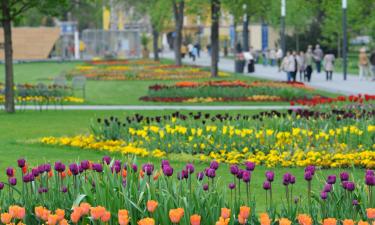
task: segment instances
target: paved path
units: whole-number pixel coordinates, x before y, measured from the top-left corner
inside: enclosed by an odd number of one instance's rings
[[[220,106],[195,106],[173,105],[157,105],[153,106],[131,105],[64,105],[63,107],[59,107],[55,108],[54,106],[49,107],[48,110],[52,111],[56,109],[59,110],[124,110],[128,111],[137,110],[190,110],[194,111],[207,110],[274,110],[289,109],[293,109],[304,108],[299,106],[286,106],[288,105],[282,106],[224,106],[226,105]],[[30,105],[25,108],[27,110],[40,110],[39,107],[31,106]],[[20,106],[16,106],[16,110],[21,110]],[[42,110],[47,110],[44,106]],[[4,106],[1,106],[0,109],[2,110]]]
[[[325,79],[325,72],[318,74],[315,70],[312,76],[312,80],[309,85],[318,89],[347,95],[360,93],[365,94],[375,94],[375,81],[360,81],[358,77],[359,76],[349,75],[347,81],[343,81],[343,75],[338,73],[333,73],[333,81],[327,82]],[[245,74],[248,76],[257,77],[266,79],[277,80],[286,80],[286,74],[283,72],[278,72],[278,68],[274,67],[260,65],[256,65],[254,74]],[[210,57],[206,53],[202,53],[201,58],[198,58],[195,63],[190,59],[186,57],[183,61],[184,63],[203,66],[210,66]],[[220,70],[230,72],[234,72],[234,59],[220,58],[219,67]],[[162,54],[162,57],[170,59],[174,58],[173,52],[169,52]]]

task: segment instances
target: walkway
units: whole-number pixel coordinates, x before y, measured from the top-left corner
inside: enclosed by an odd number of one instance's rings
[[[361,94],[370,94],[375,95],[375,81],[360,81],[358,77],[359,76],[349,75],[347,81],[343,81],[343,74],[333,73],[333,81],[327,82],[325,79],[325,72],[318,74],[315,70],[312,76],[312,81],[308,84],[311,86],[318,89],[346,95],[363,93]],[[254,74],[246,74],[246,76],[256,77],[265,79],[276,80],[286,80],[286,74],[283,72],[278,72],[278,68],[274,67],[260,65],[256,65],[255,72]],[[198,58],[195,63],[190,59],[186,57],[183,61],[184,63],[189,64],[203,66],[210,66],[211,60],[209,56],[204,52],[201,56],[201,58]],[[220,70],[230,72],[234,72],[234,59],[220,58],[219,67]],[[174,59],[174,55],[173,52],[163,53],[162,57],[170,59]]]
[[[221,110],[276,110],[289,109],[293,109],[304,108],[299,106],[239,106],[198,106],[164,105],[152,105],[146,106],[138,105],[66,105],[55,108],[54,106],[48,107],[48,110],[97,110],[124,110],[128,111],[137,110],[184,110],[201,111],[216,110],[214,111]],[[27,110],[39,110],[41,108],[29,105],[24,108]],[[21,109],[20,106],[16,106],[17,111]],[[5,108],[2,106],[0,106],[0,110],[3,110]],[[44,106],[42,110],[47,110]]]

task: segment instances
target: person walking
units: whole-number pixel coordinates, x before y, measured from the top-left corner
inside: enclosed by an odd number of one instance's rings
[[[181,57],[184,58],[188,50],[185,44],[182,44],[181,47]]]
[[[268,64],[269,57],[269,53],[268,49],[265,48],[262,52],[262,60],[263,66],[267,66]]]
[[[369,60],[366,53],[366,50],[363,46],[360,50],[359,56],[359,60],[358,64],[359,68],[359,76],[360,80],[367,79],[370,71],[369,70]]]
[[[305,81],[306,63],[305,53],[302,50],[297,57],[298,67],[299,74],[300,80],[301,82]]]
[[[278,48],[277,52],[276,53],[277,64],[279,69],[279,72],[282,71],[281,64],[282,66],[283,56],[283,52],[281,48]]]
[[[309,83],[311,81],[311,77],[313,70],[313,60],[314,62],[312,48],[313,47],[309,46],[307,51],[305,55],[306,74],[306,78]]]
[[[276,62],[276,50],[275,49],[271,49],[270,51],[270,55],[271,65],[272,67],[275,66]]]
[[[290,55],[291,55],[289,51],[287,51],[285,56],[280,64],[279,69],[279,71],[282,71],[286,73],[287,77],[287,81],[289,82],[291,78],[291,76],[289,72],[289,68],[288,70]]]
[[[319,44],[317,44],[314,51],[314,58],[316,65],[317,72],[320,74],[321,70],[321,64],[324,54]]]
[[[324,68],[326,72],[326,79],[327,81],[331,80],[332,81],[333,72],[334,68],[334,64],[335,58],[334,54],[330,53],[329,53],[325,55],[323,60],[324,64]]]
[[[293,82],[296,82],[296,77],[298,72],[298,68],[297,53],[296,51],[293,51],[292,55],[290,56],[291,58],[289,60],[289,70],[291,73],[291,78]]]
[[[192,43],[189,43],[188,46],[188,50],[189,58],[193,59],[193,61],[195,61],[194,54],[193,56],[193,51],[194,47]]]
[[[374,49],[370,56],[371,71],[372,73],[372,80],[375,81],[375,51]]]

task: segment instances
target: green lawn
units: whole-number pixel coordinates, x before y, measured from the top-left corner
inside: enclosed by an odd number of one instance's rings
[[[139,98],[146,95],[149,86],[155,84],[171,84],[177,81],[171,81],[149,80],[147,81],[88,81],[86,88],[86,100],[84,104],[113,105],[165,105],[166,103],[159,103],[139,101]],[[53,78],[65,71],[71,70],[76,66],[83,63],[79,62],[37,62],[33,63],[23,63],[14,65],[15,77],[15,83],[31,83],[35,84],[39,82],[53,84]],[[203,103],[206,105],[287,105],[290,103],[284,102],[215,102],[210,103]],[[221,78],[218,79],[231,80],[243,80],[250,81],[259,80],[258,78],[254,78],[237,75],[231,77]],[[4,82],[4,65],[0,63],[0,82]],[[201,103],[167,103],[169,104],[179,105],[183,104],[188,105],[198,105]],[[319,91],[320,94],[331,96],[335,96],[334,94]],[[81,93],[76,93],[77,97],[81,96]],[[201,81],[207,80],[209,79],[201,79]]]
[[[0,171],[4,171],[0,176],[0,180],[6,180],[5,171],[6,167],[16,165],[16,160],[21,157],[26,158],[29,163],[30,167],[38,163],[49,162],[60,160],[67,163],[76,160],[88,159],[93,160],[100,160],[105,153],[93,151],[62,147],[47,146],[31,142],[43,136],[60,136],[89,133],[88,126],[91,119],[113,115],[122,116],[136,112],[110,111],[52,111],[37,112],[33,111],[20,112],[13,115],[8,115],[2,112],[0,114],[0,155]],[[294,192],[296,196],[305,195],[306,191],[306,183],[303,179],[303,168],[274,168],[276,175],[275,181],[273,186],[274,190],[274,199],[277,203],[281,203],[283,199],[284,188],[281,183],[282,175],[286,172],[292,172],[297,178],[297,184],[294,188]],[[263,211],[265,206],[264,196],[264,192],[261,186],[265,178],[264,174],[267,168],[258,166],[252,176],[251,186],[253,194],[257,201],[257,211]],[[228,183],[232,181],[232,177],[229,173],[229,166],[222,164],[219,170],[220,183],[223,188],[227,189]],[[176,172],[182,168],[185,164],[180,158],[173,157],[172,162]],[[331,170],[318,171],[318,177],[326,176],[328,174],[338,174],[340,170]],[[160,160],[149,158],[138,159],[142,164],[148,160],[160,166]],[[353,171],[355,178],[363,178],[363,170],[358,169]],[[314,189],[318,194],[323,182],[315,181],[313,184]],[[204,163],[196,164],[198,172],[202,170],[208,165]],[[165,110],[158,112],[147,112],[147,114],[154,114],[167,113]],[[125,156],[116,155],[117,158],[124,158]],[[240,113],[238,112],[228,112],[231,113]]]

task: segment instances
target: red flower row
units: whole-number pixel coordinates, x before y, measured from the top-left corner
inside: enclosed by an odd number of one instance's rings
[[[329,104],[337,102],[346,102],[361,103],[365,102],[374,101],[375,99],[375,95],[371,95],[365,94],[366,95],[359,94],[357,95],[343,96],[339,96],[335,98],[325,98],[317,96],[312,99],[307,99],[292,101],[289,103],[293,106],[294,105],[300,105],[313,106],[321,104]]]

